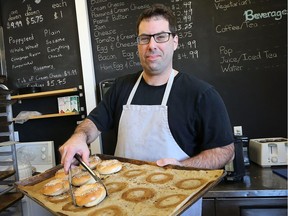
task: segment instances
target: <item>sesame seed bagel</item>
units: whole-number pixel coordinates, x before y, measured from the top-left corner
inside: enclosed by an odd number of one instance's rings
[[[84,184],[92,183],[96,182],[94,178],[92,177],[90,173],[86,171],[83,171],[79,173],[74,176],[73,176],[72,180],[72,184],[75,186],[80,186]],[[100,177],[99,173],[96,171],[92,171],[99,177]]]
[[[68,180],[62,179],[54,179],[46,183],[42,189],[42,193],[45,195],[50,196],[56,196],[64,193],[68,191],[69,189],[69,184]]]
[[[94,155],[94,156],[89,157],[89,166],[91,170],[92,168],[92,170],[96,168],[97,164],[98,164],[102,161],[99,156]],[[81,164],[80,167],[82,170],[86,170],[85,169]]]
[[[105,174],[110,174],[115,173],[121,170],[122,168],[122,163],[119,161],[115,159],[110,159],[112,160],[105,160],[98,164],[96,168],[99,173],[102,174],[107,175]]]
[[[106,191],[104,187],[104,186],[97,182],[95,183],[87,184],[83,185],[76,189],[74,194],[75,196],[75,200],[77,205],[81,207],[85,206],[86,207],[91,207],[96,205],[100,203],[106,196]]]
[[[68,173],[67,175],[64,171],[64,168],[60,169],[55,173],[55,178],[66,179],[68,179]],[[81,170],[77,165],[75,168],[74,166],[71,170],[72,174],[71,172],[72,176],[76,175],[76,174],[81,172]]]

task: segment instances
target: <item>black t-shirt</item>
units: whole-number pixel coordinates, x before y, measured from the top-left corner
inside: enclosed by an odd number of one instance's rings
[[[204,150],[227,145],[233,142],[233,136],[231,124],[223,101],[217,91],[209,84],[196,78],[192,75],[184,73],[178,73],[175,77],[167,103],[168,109],[168,120],[171,133],[178,144],[187,155],[193,156]],[[131,91],[136,81],[141,72],[129,75],[116,79],[115,83],[109,90],[102,101],[98,105],[87,117],[94,122],[100,131],[107,131],[113,128],[117,132],[120,119],[123,107],[126,104]],[[142,78],[131,104],[146,105],[159,105],[161,104],[166,85],[156,86],[149,86]]]

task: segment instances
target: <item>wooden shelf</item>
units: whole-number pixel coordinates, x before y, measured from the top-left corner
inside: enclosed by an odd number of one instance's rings
[[[0,147],[3,146],[9,146],[13,145],[17,143],[16,141],[8,141],[4,142],[0,142]]]
[[[3,95],[8,95],[12,93],[13,91],[8,90],[4,89],[3,90],[0,86],[0,94]]]
[[[37,119],[50,118],[57,117],[61,117],[70,116],[79,115],[79,112],[70,112],[68,113],[61,113],[51,114],[47,114],[36,116],[32,116],[28,118],[28,120]],[[13,121],[22,120],[27,120],[25,119],[18,119],[14,118]]]
[[[17,95],[11,96],[11,99],[15,99],[19,100],[26,99],[35,98],[51,96],[59,95],[69,93],[77,92],[79,90],[76,88],[71,88],[67,89],[57,90],[50,91],[40,92],[28,94]]]
[[[22,193],[18,192],[15,192],[11,193],[7,193],[0,196],[0,212],[11,206],[18,201],[22,199],[24,195]]]
[[[0,98],[0,107],[5,107],[9,105],[13,104],[17,101],[15,100],[1,100]]]
[[[10,170],[6,171],[0,171],[0,180],[1,180],[5,179],[15,174],[15,171],[13,170]]]

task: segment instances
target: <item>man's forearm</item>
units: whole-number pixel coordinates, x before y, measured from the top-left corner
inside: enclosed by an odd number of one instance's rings
[[[196,156],[180,162],[184,166],[199,168],[216,169],[223,168],[227,163],[233,159],[234,155],[234,145],[232,142],[232,144],[222,147],[206,150],[200,153]]]
[[[92,142],[99,136],[100,132],[97,128],[95,124],[90,120],[89,119],[85,119],[80,125],[78,125],[74,132],[75,133],[71,136],[81,136],[84,140],[85,138],[86,143],[89,144]]]

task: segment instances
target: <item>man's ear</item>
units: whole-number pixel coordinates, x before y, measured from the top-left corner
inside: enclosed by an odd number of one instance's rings
[[[174,52],[178,47],[178,35],[176,35],[173,37],[174,47]]]

